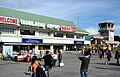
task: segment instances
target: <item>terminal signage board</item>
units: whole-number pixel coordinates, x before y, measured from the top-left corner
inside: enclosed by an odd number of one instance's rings
[[[84,41],[74,41],[74,44],[84,44]]]
[[[50,24],[42,22],[37,22],[29,20],[20,19],[20,25],[30,26],[37,27],[45,29],[58,30],[60,29],[60,25],[52,24]]]
[[[67,26],[61,26],[61,30],[64,31],[75,32],[76,32],[76,28],[72,28]]]
[[[20,27],[20,25],[23,26],[28,26],[41,28],[46,29],[56,30],[61,31],[59,30],[63,31],[74,32],[76,32],[76,28],[72,28],[70,27],[57,24],[47,23],[42,22],[38,22],[30,20],[27,20],[15,18],[10,17],[0,16],[0,23],[9,24],[19,25]]]
[[[6,17],[4,16],[0,16],[0,23],[9,24],[19,25],[18,24],[18,19],[16,18]]]
[[[43,39],[34,39],[26,38],[22,38],[22,42],[25,43],[43,43]]]

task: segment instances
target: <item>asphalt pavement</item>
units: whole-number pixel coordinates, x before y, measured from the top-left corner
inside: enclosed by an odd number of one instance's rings
[[[80,61],[77,56],[78,52],[74,51],[67,51],[62,54],[63,58],[63,61],[65,65],[62,67],[58,67],[56,63],[56,66],[50,70],[50,77],[80,77],[79,71],[81,62]],[[116,64],[116,60],[114,58],[114,54],[111,55],[113,56],[111,60],[110,65],[105,65],[105,58],[100,59],[102,60],[99,59],[97,54],[93,54],[91,58],[90,64],[89,67],[89,77],[120,77],[120,65],[118,65]],[[0,77],[30,77],[28,70],[28,68],[30,64],[31,63],[22,62],[6,61],[0,60]]]

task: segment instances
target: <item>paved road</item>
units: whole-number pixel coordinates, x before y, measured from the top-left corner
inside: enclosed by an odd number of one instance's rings
[[[89,77],[120,77],[120,65],[117,65],[115,64],[116,60],[115,62],[114,58],[112,58],[111,63],[110,65],[105,65],[104,63],[105,59],[99,60],[98,56],[96,55],[92,55],[90,64],[89,69]],[[79,73],[80,63],[79,59],[77,57],[77,53],[75,52],[65,52],[63,55],[65,66],[63,67],[55,67],[51,69],[50,73],[50,77],[79,77]],[[0,60],[0,77],[30,77],[27,73],[28,65],[29,67],[30,63],[21,62],[5,61]]]

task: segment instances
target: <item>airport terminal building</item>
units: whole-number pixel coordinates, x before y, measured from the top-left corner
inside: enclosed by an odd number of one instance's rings
[[[48,49],[53,52],[54,50],[58,48],[64,50],[71,50],[77,48],[86,44],[86,42],[84,37],[89,34],[89,33],[81,29],[76,26],[71,22],[64,20],[53,18],[45,16],[38,15],[24,12],[10,9],[6,8],[1,8],[0,6],[0,46],[2,51],[0,53],[3,53],[3,55],[9,54],[12,55],[12,52],[16,50],[21,51],[19,50],[26,51],[34,51],[34,53],[38,53],[40,50],[44,50]]]

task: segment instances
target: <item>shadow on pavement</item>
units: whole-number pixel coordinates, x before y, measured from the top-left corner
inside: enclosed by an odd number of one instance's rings
[[[112,63],[108,64],[111,65],[116,66],[120,66],[120,64]]]
[[[108,65],[115,66],[120,66],[120,64],[112,63],[111,63]],[[93,64],[105,65],[105,63],[90,63]]]
[[[30,72],[24,72],[25,75],[30,75]]]
[[[120,71],[120,68],[114,67],[94,67],[97,69],[101,69],[112,70]]]

